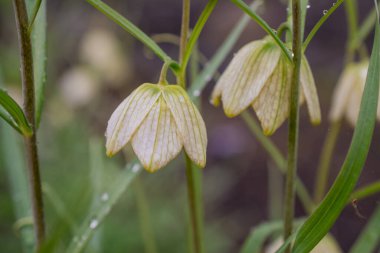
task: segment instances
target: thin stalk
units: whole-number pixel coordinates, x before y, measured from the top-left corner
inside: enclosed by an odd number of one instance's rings
[[[356,51],[357,47],[350,47],[351,41],[354,41],[357,36],[358,28],[358,19],[357,8],[357,4],[356,0],[346,0],[345,4],[346,16],[348,27],[348,40],[346,48],[346,62],[350,62],[354,60],[355,49]]]
[[[300,72],[302,55],[302,21],[301,19],[302,13],[300,0],[293,0],[292,2],[293,38],[292,47],[294,55],[293,60],[293,70],[291,84],[290,105],[288,141],[288,156],[287,171],[285,191],[284,237],[286,241],[291,234],[293,229],[295,193],[295,182],[297,167],[298,145],[299,123],[299,98]],[[290,252],[290,247],[288,247],[286,252]]]
[[[250,130],[275,163],[276,167],[284,174],[286,173],[286,159],[277,147],[268,137],[263,134],[257,121],[245,110],[241,115]],[[314,207],[314,203],[307,190],[307,189],[300,179],[297,176],[296,181],[296,192],[304,208],[309,214],[313,211]]]
[[[315,203],[319,203],[322,199],[326,192],[328,178],[329,174],[329,170],[332,156],[340,130],[341,126],[341,121],[333,122],[327,135],[324,143],[321,156],[319,162],[316,179],[314,195],[314,199]]]
[[[351,194],[350,201],[355,199],[357,200],[365,198],[373,195],[380,192],[380,181],[377,181],[377,182],[370,184],[359,189],[355,191]]]
[[[196,195],[201,195],[199,178],[195,177],[193,165],[191,159],[185,153],[186,171],[187,182],[188,196],[188,202],[192,235],[191,237],[193,241],[193,249],[195,253],[203,253],[203,227],[201,207],[202,206],[201,199]],[[190,0],[183,0],[183,9],[182,18],[181,33],[179,54],[180,56],[179,63],[180,61],[181,70],[179,74],[177,74],[177,83],[186,89],[186,70],[187,62],[188,42],[189,27],[190,11]]]
[[[335,12],[336,10],[345,0],[339,0],[325,13],[323,13],[323,16],[316,24],[312,29],[305,40],[303,44],[303,51],[307,51],[306,50],[309,44],[314,37],[317,32],[318,32],[320,28],[326,21],[331,15],[331,14]]]
[[[26,150],[29,179],[29,184],[32,202],[32,206],[34,223],[34,227],[36,239],[36,247],[39,251],[45,236],[44,213],[43,208],[42,189],[39,168],[38,153],[36,140],[35,123],[35,105],[34,82],[33,61],[31,40],[28,29],[29,25],[26,7],[24,0],[13,0],[15,12],[19,41],[21,56],[21,72],[24,103],[23,108],[27,119],[31,125],[33,133],[30,137],[24,137],[25,146]]]
[[[192,162],[189,157],[185,153],[186,166],[186,170],[187,184],[190,216],[190,220],[192,228],[193,249],[195,253],[204,253],[203,242],[203,233],[202,222],[201,211],[199,207],[199,203],[197,203],[201,200],[197,197],[197,188],[196,190],[197,185],[194,169]]]
[[[137,204],[139,220],[141,232],[143,238],[145,250],[146,253],[157,253],[157,248],[152,225],[149,211],[150,209],[148,200],[147,200],[143,185],[138,175],[135,180],[132,185],[133,185],[135,195]]]

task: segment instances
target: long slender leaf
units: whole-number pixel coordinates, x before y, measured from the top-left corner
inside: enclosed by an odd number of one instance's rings
[[[11,124],[5,117],[7,116],[1,116],[4,114],[0,114],[1,117],[5,119],[6,119],[7,124],[8,123],[18,131],[24,135],[28,136],[32,134],[32,130],[22,110],[15,100],[7,94],[4,90],[0,89],[0,105],[9,115],[12,119],[14,123],[15,124]]]
[[[318,208],[312,214],[301,228],[296,238],[293,251],[295,253],[299,253],[308,252],[313,249],[321,239],[325,236],[336,220],[346,204],[352,191],[356,184],[365,162],[369,149],[375,124],[378,100],[379,86],[380,56],[380,50],[379,25],[377,21],[375,32],[375,38],[364,91],[360,108],[359,116],[350,147],[344,163],[338,176],[327,195]]]
[[[178,64],[173,61],[152,39],[131,22],[109,6],[103,2],[99,0],[87,0],[88,4],[89,3],[125,30],[141,42],[150,49],[162,60],[169,63],[171,68],[176,71],[179,69]]]
[[[5,125],[0,124],[0,166],[4,167],[7,173],[9,186],[13,204],[13,208],[16,220],[24,220],[32,217],[31,204],[29,196],[27,176],[26,173],[24,156],[19,139],[12,129]],[[19,227],[18,232],[20,236],[22,248],[24,253],[32,253],[34,248],[34,234],[32,224]]]
[[[379,231],[380,225],[380,205],[379,205],[371,217],[363,231],[360,233],[359,237],[354,244],[350,251],[350,253],[354,253],[373,252],[380,241],[380,235]]]
[[[133,180],[141,170],[141,164],[136,161],[134,161],[127,165],[127,168],[120,172],[120,174],[112,185],[109,186],[109,190],[104,193],[105,195],[101,197],[102,202],[94,211],[89,214],[80,227],[76,234],[71,241],[67,249],[66,253],[77,253],[82,252],[85,247],[94,234],[96,230],[108,215],[112,209],[118,201],[122,195],[130,185]]]

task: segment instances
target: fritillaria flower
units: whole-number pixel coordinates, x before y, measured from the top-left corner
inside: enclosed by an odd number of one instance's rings
[[[204,167],[206,162],[206,156],[207,136],[204,122],[199,112],[196,107],[192,102],[184,89],[177,85],[167,85],[144,83],[135,90],[119,105],[110,118],[106,132],[106,148],[108,156],[112,156],[125,146],[130,141],[134,151],[146,170],[153,172],[164,166],[170,161],[177,156],[183,146],[185,151],[191,160],[200,167]]]
[[[217,106],[222,102],[225,113],[228,117],[232,117],[236,116],[250,106],[252,106],[260,121],[265,135],[271,135],[285,121],[289,114],[290,91],[292,71],[292,64],[271,37],[267,37],[261,40],[251,42],[238,51],[229,65],[218,81],[212,94],[211,103]],[[314,125],[320,123],[321,117],[318,98],[312,73],[307,60],[303,55],[301,69],[301,83],[300,102],[306,101],[311,121]]]
[[[350,124],[354,127],[356,123],[359,113],[361,100],[364,89],[367,74],[369,63],[368,61],[365,61],[357,63],[352,63],[348,64],[339,79],[335,90],[333,94],[332,108],[329,115],[329,119],[333,122],[340,121],[344,116]],[[377,117],[380,121],[380,104],[377,111]]]

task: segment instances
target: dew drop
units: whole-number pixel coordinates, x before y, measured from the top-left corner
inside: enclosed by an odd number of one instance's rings
[[[95,229],[98,225],[98,223],[99,225],[98,220],[94,219],[92,221],[91,219],[90,226],[89,224],[90,229]]]
[[[109,194],[105,192],[105,194],[104,192],[101,196],[101,201],[105,202],[109,200]]]
[[[308,9],[312,6],[309,4],[305,7]]]
[[[327,10],[323,10],[323,15],[326,15],[328,11]]]
[[[140,170],[140,166],[137,164],[135,164],[132,168],[132,172],[136,173]]]
[[[199,91],[201,90],[195,90],[193,93],[193,94],[195,97],[199,97],[201,92]]]
[[[334,2],[333,5],[334,6],[337,4]]]

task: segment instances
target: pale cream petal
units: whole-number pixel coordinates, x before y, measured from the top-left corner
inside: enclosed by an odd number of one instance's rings
[[[181,139],[177,131],[177,127],[169,109],[162,97],[160,97],[147,116],[137,131],[132,138],[132,146],[137,156],[146,170],[153,172],[165,166],[170,161],[177,156],[180,151],[181,151],[182,145]]]
[[[177,85],[164,86],[163,95],[165,100],[173,116],[183,141],[183,144],[186,152],[192,161],[200,167],[204,167],[206,163],[206,158],[207,136],[205,124],[199,112],[188,96],[184,89]]]
[[[236,61],[231,63],[224,78],[226,83],[223,89],[222,94],[223,107],[225,112],[228,117],[233,117],[239,114],[248,107],[259,94],[268,78],[273,72],[277,64],[281,54],[281,51],[276,44],[275,44],[266,40],[262,44],[253,49],[249,52],[239,51],[236,57]]]
[[[300,76],[302,89],[302,94],[305,96],[309,114],[312,124],[319,124],[321,121],[321,114],[319,101],[314,79],[313,75],[307,60],[305,56],[302,59]]]
[[[221,97],[224,89],[228,87],[233,85],[236,81],[239,74],[249,60],[252,53],[256,50],[264,45],[264,41],[260,40],[258,41],[254,41],[246,45],[237,52],[234,56],[232,60],[217,82],[212,93],[210,102],[215,106],[219,106]]]
[[[143,84],[130,94],[117,108],[112,114],[107,126],[106,135],[106,151],[108,156],[111,156],[118,152],[121,148],[127,144],[133,134],[144,119],[154,104],[157,100],[161,93],[157,85],[151,84]]]
[[[330,121],[336,121],[340,120],[343,116],[348,105],[349,101],[350,95],[355,84],[357,72],[355,65],[348,65],[342,74],[339,79],[336,87],[333,94],[332,100],[332,104],[329,116]]]
[[[276,129],[283,123],[288,116],[289,112],[290,89],[291,75],[292,71],[291,66],[287,61],[286,57],[281,57],[277,66],[273,73],[269,78],[265,84],[261,92],[257,98],[253,103],[253,107],[260,121],[265,135],[269,135],[273,134]]]

